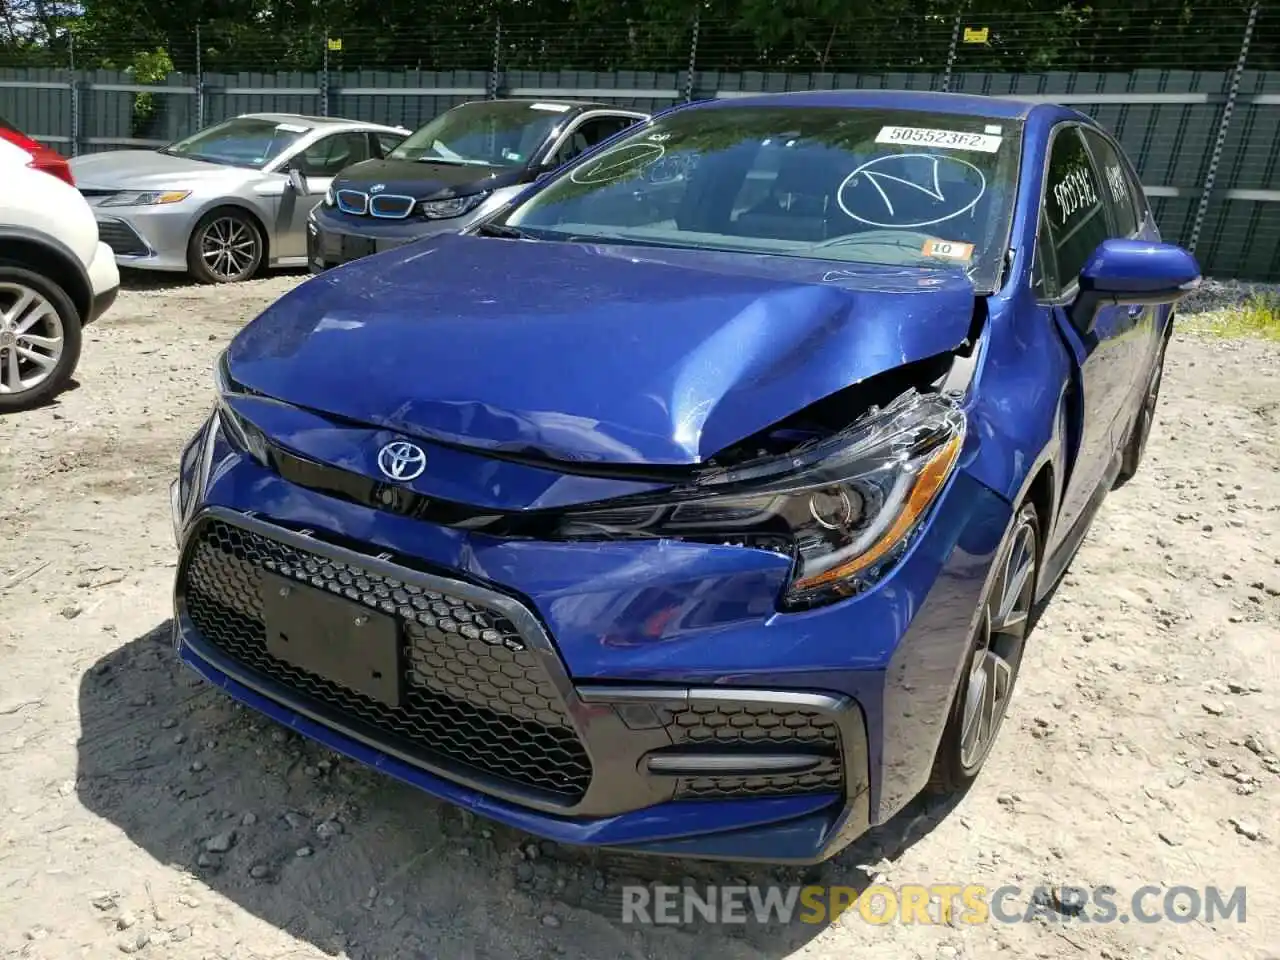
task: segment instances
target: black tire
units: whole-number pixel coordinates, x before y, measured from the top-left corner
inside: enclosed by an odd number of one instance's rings
[[[1040,521],[1034,504],[1026,503],[1020,507],[996,555],[996,570],[982,603],[982,613],[966,654],[964,667],[940,742],[926,791],[934,794],[951,795],[964,791],[979,774],[997,737],[1007,711],[1021,666],[1026,640],[1036,620],[1035,598],[1043,555]],[[998,707],[994,707],[983,745],[974,751],[966,748],[972,728],[966,724],[970,693],[984,692],[989,688],[998,699]],[[1007,625],[994,629],[1000,616],[1000,605],[1013,592],[1018,603],[1010,612],[1023,611],[1021,632],[1010,632]],[[1000,679],[985,670],[980,671],[986,679],[978,679],[979,668],[989,662],[988,652],[998,653],[1006,662],[1006,667],[997,671]],[[1023,556],[1030,558],[1027,574],[1021,586],[1017,585]]]
[[[0,414],[30,409],[42,405],[64,389],[75,372],[81,352],[82,335],[80,314],[71,298],[60,284],[21,265],[0,261],[0,315],[15,304],[19,289],[26,289],[43,298],[52,308],[56,315],[61,341],[61,352],[51,371],[32,387],[14,392],[7,391],[6,379],[10,370],[10,352],[22,344],[20,338],[0,333],[0,385],[0,403]],[[36,336],[49,337],[54,331],[47,320],[41,320],[32,328],[41,330]],[[33,365],[15,352],[20,362],[19,379],[27,379],[22,372],[33,373]],[[31,349],[29,341],[25,348]]]
[[[265,253],[265,242],[262,232],[253,218],[245,212],[231,208],[220,208],[209,212],[198,222],[189,240],[187,258],[190,274],[200,282],[210,284],[241,282],[254,277],[262,265]]]
[[[1113,490],[1122,487],[1136,475],[1142,462],[1157,408],[1165,358],[1169,338],[1167,334],[1161,343],[1154,367],[1141,404],[1130,430],[1122,455],[1121,468],[1113,484]]]

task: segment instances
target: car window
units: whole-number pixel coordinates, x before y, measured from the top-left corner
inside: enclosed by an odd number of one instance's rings
[[[1132,183],[1125,169],[1126,165],[1110,142],[1094,131],[1086,129],[1084,135],[1092,153],[1104,187],[1104,200],[1111,212],[1116,235],[1120,237],[1132,237],[1138,232],[1139,223]]]
[[[220,164],[260,169],[287,151],[303,136],[310,132],[312,127],[301,123],[251,116],[241,116],[213,125],[161,149],[161,153]]]
[[[549,102],[510,100],[471,101],[448,110],[408,136],[388,154],[391,159],[443,164],[515,167],[525,166],[561,123],[570,109],[568,105]]]
[[[635,118],[612,116],[601,116],[588,119],[582,122],[560,148],[551,160],[553,165],[560,165],[568,162],[595,145],[627,128],[636,122]]]
[[[379,154],[384,157],[388,155],[406,138],[401,134],[384,133],[380,132],[374,135],[379,149]]]
[[[604,152],[571,166],[498,219],[542,239],[581,238],[610,242],[772,254],[840,262],[965,269],[979,290],[994,290],[1008,244],[1021,140],[1021,121],[898,109],[730,106],[684,110],[635,127]]]
[[[1109,235],[1109,227],[1103,201],[1103,189],[1078,129],[1074,126],[1061,129],[1053,138],[1044,197],[1048,235],[1046,273],[1054,273],[1058,279],[1053,289],[1046,287],[1046,294],[1054,295],[1072,284],[1088,259]]]
[[[310,177],[332,177],[346,167],[369,158],[369,143],[364,132],[345,132],[326,136],[304,149],[295,159],[295,163],[303,174]]]

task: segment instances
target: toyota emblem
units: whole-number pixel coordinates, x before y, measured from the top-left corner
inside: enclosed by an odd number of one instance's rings
[[[396,441],[384,445],[378,453],[377,460],[379,468],[385,476],[394,481],[401,482],[411,481],[422,475],[426,467],[426,454],[422,448],[412,443],[404,441]]]

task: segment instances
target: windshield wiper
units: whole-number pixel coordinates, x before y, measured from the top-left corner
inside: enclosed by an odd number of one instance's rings
[[[482,223],[474,231],[476,235],[510,239],[531,239],[530,235],[516,228],[496,223]]]

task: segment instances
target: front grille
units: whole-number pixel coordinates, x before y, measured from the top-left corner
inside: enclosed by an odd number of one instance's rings
[[[361,191],[345,190],[338,190],[336,196],[336,201],[339,208],[342,212],[352,215],[362,216],[368,212],[368,195]]]
[[[801,773],[766,774],[754,776],[715,776],[681,777],[677,784],[676,797],[682,799],[709,798],[738,798],[793,795],[843,791],[839,730],[834,718],[824,712],[804,707],[789,707],[777,704],[735,703],[709,700],[691,702],[670,714],[666,729],[675,744],[681,746],[700,746],[741,751],[747,757],[753,750],[787,748],[820,755],[819,765]]]
[[[132,226],[120,219],[98,220],[99,240],[110,247],[116,256],[145,256],[150,254],[149,248]]]
[[[373,217],[388,219],[404,219],[410,215],[416,202],[414,198],[409,196],[380,194],[371,196],[369,202],[369,210]]]
[[[426,766],[456,765],[573,803],[584,795],[591,779],[590,762],[563,709],[561,698],[534,652],[505,614],[484,605],[371,572],[215,519],[206,519],[192,535],[195,541],[178,579],[189,619],[202,638],[255,676],[286,690],[290,701],[342,727],[370,731],[373,740]],[[267,648],[263,620],[262,571],[295,580],[396,618],[402,645],[404,697],[395,707],[278,659]]]

